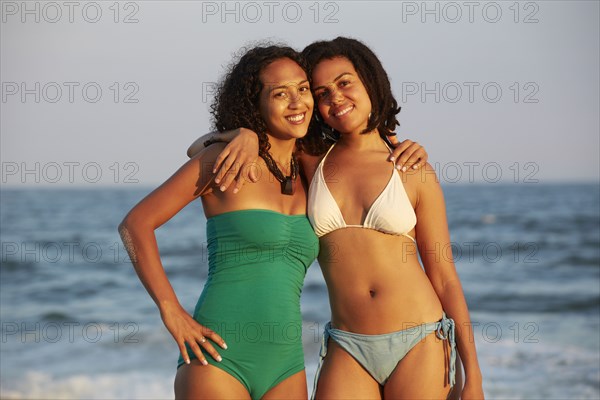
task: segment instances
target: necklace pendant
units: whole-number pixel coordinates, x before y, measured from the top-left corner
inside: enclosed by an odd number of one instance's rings
[[[292,178],[289,176],[284,178],[283,182],[281,182],[281,190],[282,194],[289,195],[293,195],[294,193],[294,187]]]

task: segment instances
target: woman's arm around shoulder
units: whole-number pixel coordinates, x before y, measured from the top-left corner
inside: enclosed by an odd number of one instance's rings
[[[220,184],[221,190],[226,191],[229,186],[235,181],[233,193],[237,193],[246,181],[253,182],[257,182],[257,175],[254,167],[259,151],[259,142],[257,134],[251,130],[243,128],[240,128],[220,133],[212,133],[204,135],[195,141],[188,149],[187,153],[190,158],[207,147],[211,147],[216,143],[227,143],[226,147],[220,147],[220,153],[215,159],[212,170],[215,174],[215,183]]]

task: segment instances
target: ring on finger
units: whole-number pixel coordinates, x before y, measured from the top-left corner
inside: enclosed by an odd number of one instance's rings
[[[200,339],[201,344],[202,343],[205,343],[206,342],[206,338],[202,336]]]

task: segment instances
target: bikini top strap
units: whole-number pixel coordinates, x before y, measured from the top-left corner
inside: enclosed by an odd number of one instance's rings
[[[382,138],[383,141],[386,146],[390,152],[391,154],[393,151],[393,150],[388,143],[388,141]]]
[[[333,143],[335,144],[332,144],[325,154],[319,165],[319,167],[323,168],[322,167],[324,163],[326,158],[331,151],[335,145],[337,143]]]

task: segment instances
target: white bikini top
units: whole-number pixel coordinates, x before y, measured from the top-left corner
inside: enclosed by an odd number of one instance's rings
[[[347,225],[340,209],[328,188],[323,173],[323,166],[326,158],[333,146],[328,151],[318,166],[316,170],[309,188],[307,212],[310,221],[317,236],[320,237],[339,229],[354,227],[373,229],[384,233],[409,237],[412,241],[416,240],[407,234],[416,226],[416,216],[399,175],[393,166],[391,177],[387,185],[373,203],[368,211],[363,225]]]

